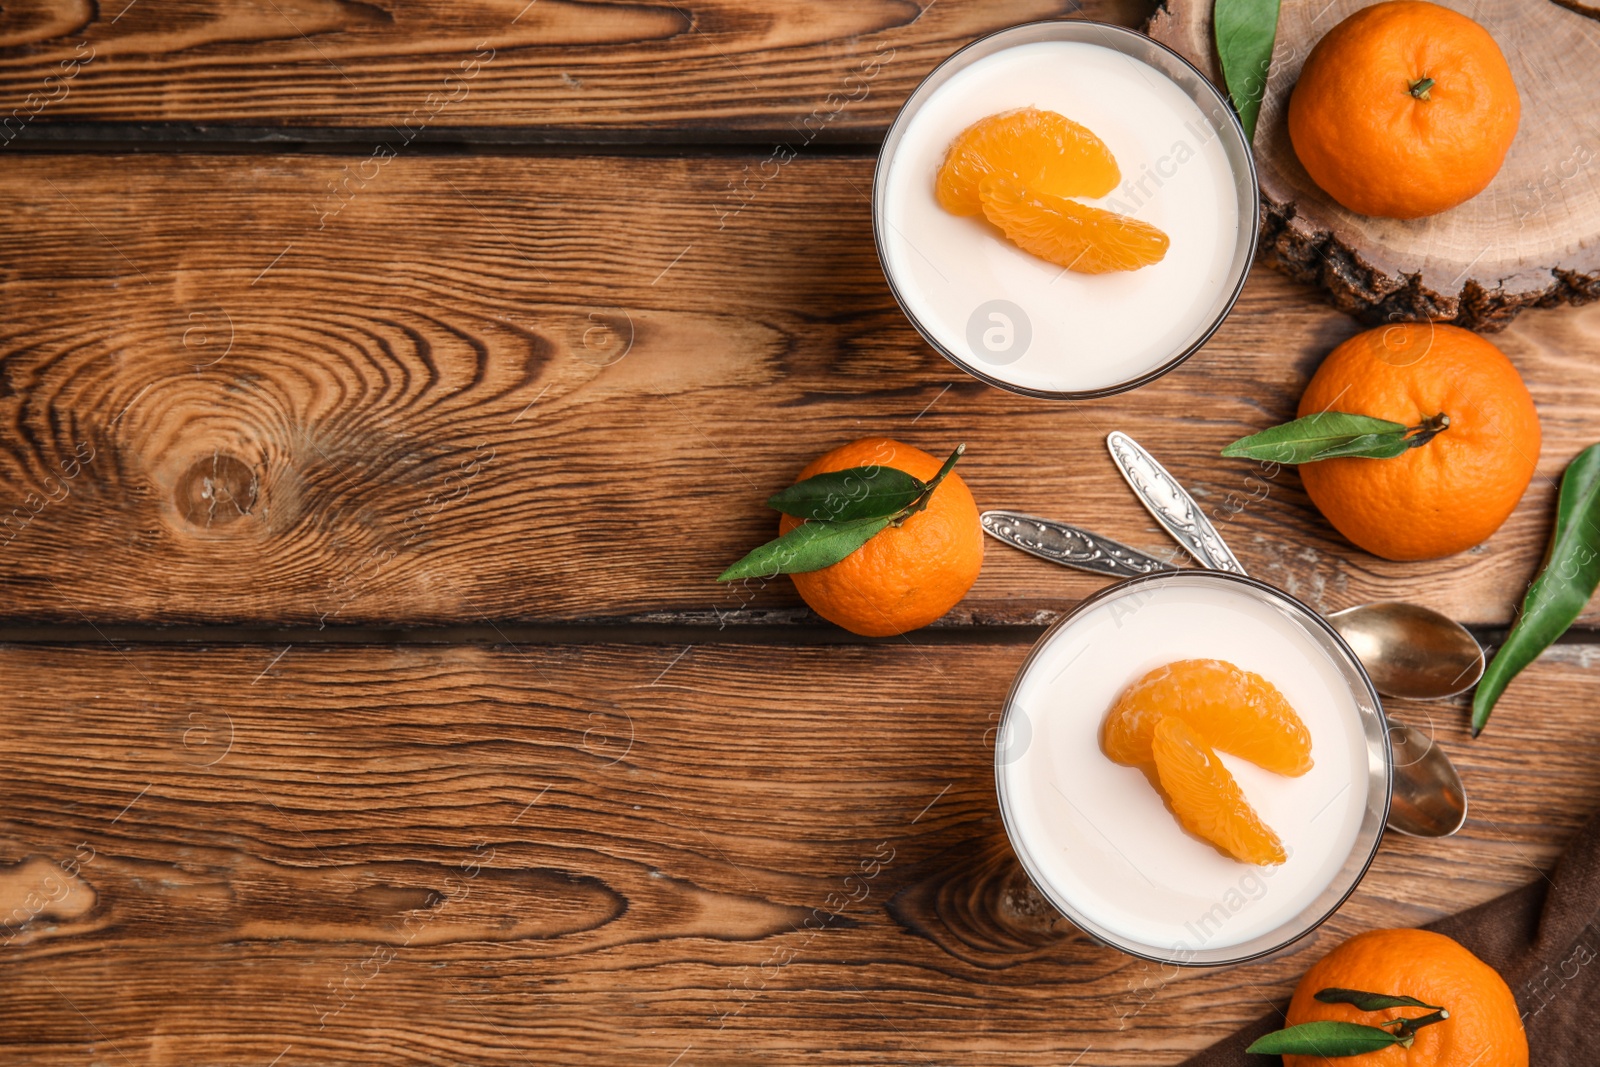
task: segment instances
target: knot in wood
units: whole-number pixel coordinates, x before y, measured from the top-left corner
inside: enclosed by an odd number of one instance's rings
[[[217,451],[191,464],[179,478],[175,490],[175,503],[178,513],[191,525],[204,530],[231,523],[250,514],[256,503],[259,490],[259,477],[249,465],[232,455]]]

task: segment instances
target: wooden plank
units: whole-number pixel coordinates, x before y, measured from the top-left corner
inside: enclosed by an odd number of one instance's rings
[[[7,1062],[273,1062],[382,1058],[387,1062],[748,1062],[966,1062],[997,1055],[1010,1064],[1092,1064],[1172,1062],[1283,996],[1308,962],[1357,929],[1421,923],[1532,880],[1600,798],[1600,742],[1585,721],[1598,684],[1595,668],[1573,656],[1548,657],[1508,694],[1483,741],[1467,742],[1460,705],[1432,707],[1432,730],[1461,766],[1473,799],[1468,829],[1452,840],[1387,839],[1364,884],[1329,926],[1284,957],[1240,968],[1175,974],[1095,945],[1053,914],[1020,872],[995,810],[992,736],[999,698],[1025,646],[799,648],[700,645],[495,648],[0,648],[0,739],[11,757],[0,790],[0,878],[10,1006],[0,1026]],[[1427,705],[1407,705],[1413,725],[1426,726]]]
[[[357,174],[347,161],[316,156],[13,156],[0,182],[11,209],[0,221],[0,244],[12,251],[0,274],[0,516],[5,619],[69,622],[437,623],[611,619],[722,622],[795,618],[799,603],[787,580],[725,588],[714,575],[775,529],[762,501],[814,454],[858,436],[885,433],[937,452],[968,442],[962,469],[980,504],[1059,517],[1157,553],[1172,550],[1115,474],[1101,442],[1110,429],[1130,431],[1197,492],[1251,571],[1326,610],[1374,599],[1417,599],[1472,623],[1504,625],[1540,559],[1559,471],[1593,437],[1600,392],[1600,308],[1533,311],[1496,340],[1522,368],[1544,416],[1541,476],[1505,529],[1478,550],[1441,562],[1388,564],[1346,545],[1308,505],[1296,476],[1215,458],[1226,441],[1289,416],[1307,377],[1328,349],[1358,328],[1308,290],[1258,271],[1232,317],[1205,351],[1159,383],[1120,397],[1072,406],[1018,398],[965,377],[923,345],[887,293],[870,234],[870,159],[801,156],[730,200],[729,184],[754,165],[749,158],[396,158]],[[950,622],[1043,622],[1104,583],[993,545],[978,584]]]
[[[1483,740],[1467,742],[1463,706],[1397,705],[1415,725],[1427,722],[1462,769],[1473,798],[1469,826],[1454,840],[1387,839],[1364,884],[1329,925],[1285,957],[1224,971],[1172,971],[1132,961],[1073,932],[1030,889],[1005,841],[993,795],[992,734],[999,696],[1026,651],[1023,645],[763,647],[718,645],[506,648],[0,647],[0,734],[9,762],[0,790],[0,878],[9,996],[0,1034],[7,1062],[217,1062],[570,1063],[605,1059],[686,1064],[957,1062],[1167,1064],[1258,1013],[1339,938],[1372,926],[1420,923],[1532,880],[1600,799],[1600,740],[1589,726],[1597,669],[1576,653],[1545,658],[1509,693]]]
[[[624,139],[877,140],[906,96],[936,63],[977,36],[1012,24],[1069,15],[1138,26],[1153,6],[1148,0],[858,0],[852,3],[800,4],[769,0],[686,0],[682,3],[603,3],[590,0],[472,0],[444,5],[412,0],[367,3],[354,0],[207,0],[179,6],[158,3],[58,4],[35,1],[8,5],[0,18],[0,142],[70,135],[81,124],[178,124],[187,135],[218,138],[274,136],[273,128],[343,128],[383,137],[513,141]]]

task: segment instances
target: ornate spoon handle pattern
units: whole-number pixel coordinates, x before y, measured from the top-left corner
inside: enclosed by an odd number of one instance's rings
[[[993,510],[982,512],[981,521],[985,532],[1000,541],[1046,560],[1101,574],[1124,578],[1178,569],[1171,564],[1110,539],[1067,524],[1005,510]]]
[[[1126,434],[1116,431],[1107,436],[1107,446],[1121,474],[1150,513],[1194,558],[1207,568],[1244,575],[1246,570],[1223,541],[1215,528],[1194,499],[1168,471],[1141,446]]]

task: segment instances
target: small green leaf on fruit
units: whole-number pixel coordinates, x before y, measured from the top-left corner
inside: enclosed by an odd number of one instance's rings
[[[807,521],[782,536],[755,549],[720,575],[717,581],[731,581],[754,577],[767,577],[820,570],[843,560],[890,524],[892,517],[874,517],[843,522]]]
[[[1268,1034],[1254,1042],[1246,1049],[1246,1053],[1335,1057],[1352,1056],[1380,1050],[1400,1043],[1400,1039],[1386,1030],[1377,1027],[1345,1022],[1322,1021],[1301,1024]]]
[[[770,497],[767,502],[768,506],[785,514],[806,519],[836,521],[891,516],[914,503],[927,487],[922,481],[900,470],[880,464],[820,474],[804,480]]]
[[[1321,412],[1272,427],[1234,442],[1222,450],[1221,456],[1250,458],[1283,464],[1297,464],[1344,456],[1391,457],[1403,453],[1408,448],[1406,425],[1372,417],[1341,412]]]
[[[1376,1011],[1398,1007],[1417,1007],[1440,1011],[1440,1006],[1429,1004],[1411,997],[1367,992],[1334,987],[1324,989],[1314,994],[1314,999],[1324,1003],[1348,1003],[1363,1011]]]

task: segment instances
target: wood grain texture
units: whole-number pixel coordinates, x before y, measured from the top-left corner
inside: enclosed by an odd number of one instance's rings
[[[1323,35],[1369,0],[1286,0],[1254,142],[1263,200],[1262,258],[1297,278],[1326,286],[1335,305],[1374,323],[1422,319],[1451,322],[1477,330],[1499,330],[1523,309],[1600,299],[1600,127],[1592,123],[1594,71],[1600,63],[1600,21],[1544,0],[1443,1],[1479,21],[1493,34],[1510,64],[1522,102],[1521,125],[1502,169],[1488,188],[1467,203],[1426,219],[1400,220],[1365,218],[1338,205],[1315,185],[1297,158],[1287,130],[1287,100],[1308,54]],[[1222,81],[1211,26],[1212,0],[1169,0],[1151,21],[1149,32]]]
[[[0,649],[0,734],[9,762],[0,790],[0,879],[8,994],[0,1041],[7,1063],[432,1063],[965,1063],[1125,1065],[1173,1063],[1285,995],[1300,972],[1340,938],[1367,927],[1418,924],[1531,880],[1600,800],[1600,743],[1590,726],[1597,667],[1566,653],[1543,660],[1510,690],[1485,738],[1467,742],[1464,706],[1396,706],[1431,728],[1461,768],[1473,797],[1469,826],[1454,840],[1386,839],[1364,884],[1328,926],[1281,958],[1230,970],[1173,972],[1096,946],[1061,922],[1028,885],[1008,847],[995,806],[991,745],[999,698],[1026,650],[1018,646],[796,648],[701,645],[418,649],[244,647],[203,651],[134,646]]]
[[[1507,526],[1479,550],[1433,564],[1387,564],[1346,545],[1309,506],[1295,474],[1216,458],[1225,443],[1290,416],[1311,370],[1357,326],[1306,289],[1258,271],[1234,314],[1202,354],[1157,384],[1105,402],[1061,404],[1016,397],[968,379],[922,344],[887,292],[870,237],[871,160],[802,156],[730,201],[728,183],[757,165],[747,158],[396,158],[374,164],[369,180],[328,192],[353,163],[320,157],[14,156],[0,180],[11,207],[0,225],[0,481],[0,615],[13,621],[354,623],[615,620],[725,622],[794,618],[800,603],[787,580],[720,587],[713,577],[776,528],[762,502],[816,453],[869,433],[895,436],[938,453],[967,441],[961,471],[981,503],[1064,519],[1155,553],[1173,550],[1118,478],[1102,445],[1110,429],[1131,432],[1196,491],[1250,571],[1325,609],[1404,596],[1474,623],[1506,623],[1543,551],[1558,473],[1595,435],[1600,389],[1600,308],[1532,313],[1499,338],[1540,403],[1546,436],[1539,478]],[[950,622],[1043,622],[1104,583],[992,544],[978,584]]]
[[[518,141],[615,139],[876,140],[910,91],[935,64],[976,36],[1016,23],[1070,15],[1136,25],[1149,13],[1148,0],[855,0],[849,3],[797,3],[780,0],[538,0],[464,0],[446,5],[416,0],[209,0],[179,5],[141,0],[21,0],[0,10],[0,141],[54,135],[74,124],[172,124],[227,138],[226,124],[254,127],[269,139],[273,127],[414,131],[415,136]]]

